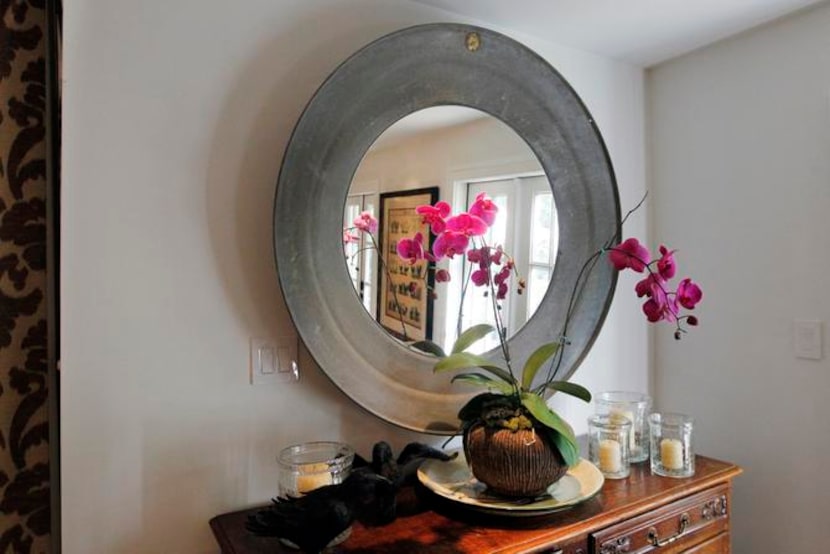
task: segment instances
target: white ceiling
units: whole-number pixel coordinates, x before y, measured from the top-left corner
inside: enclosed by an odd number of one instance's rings
[[[488,117],[486,113],[471,108],[460,106],[435,106],[414,112],[397,121],[383,132],[379,138],[370,146],[370,151],[378,150],[392,146],[413,136],[426,132],[468,123],[475,120]]]
[[[824,0],[413,0],[418,2],[524,33],[549,41],[648,67]]]

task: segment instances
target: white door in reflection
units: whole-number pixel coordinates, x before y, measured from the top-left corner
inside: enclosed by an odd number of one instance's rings
[[[368,236],[364,233],[352,233],[357,240],[353,242],[344,240],[344,250],[348,271],[356,292],[360,298],[363,305],[370,314],[376,314],[376,289],[377,269],[376,252]],[[355,219],[365,211],[377,218],[377,211],[378,195],[374,193],[368,194],[355,194],[347,196],[343,225],[344,229],[351,228]]]
[[[533,314],[547,291],[554,265],[558,240],[558,229],[552,191],[543,172],[504,178],[480,179],[466,183],[466,202],[468,208],[480,193],[485,192],[499,208],[498,217],[484,238],[489,246],[501,245],[514,260],[518,276],[511,277],[510,293],[501,303],[500,312],[507,336],[514,334]],[[465,264],[465,277],[457,283],[453,296],[464,297],[460,313],[448,311],[446,323],[447,334],[445,344],[452,344],[460,331],[479,323],[486,322],[495,325],[492,301],[488,290],[468,285],[467,273],[476,269]],[[472,350],[481,353],[498,346],[498,337],[491,335],[476,344]],[[526,279],[527,286],[523,294],[517,294],[516,278]]]

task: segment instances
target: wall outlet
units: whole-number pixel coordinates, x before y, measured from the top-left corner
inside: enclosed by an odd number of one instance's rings
[[[793,328],[793,339],[795,355],[798,358],[816,360],[822,359],[822,348],[823,322],[814,320],[795,320]]]
[[[297,361],[298,353],[298,337],[294,335],[272,338],[251,338],[249,375],[251,385],[273,384],[291,382],[299,381],[299,369]]]

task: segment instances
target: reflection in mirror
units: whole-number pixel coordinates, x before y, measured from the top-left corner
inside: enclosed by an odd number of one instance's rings
[[[460,255],[434,263],[423,260],[411,264],[397,255],[397,243],[422,232],[424,249],[430,251],[435,238],[414,207],[443,201],[450,204],[453,214],[466,211],[483,193],[498,207],[497,217],[482,239],[490,246],[500,245],[516,264],[513,282],[500,310],[510,337],[531,317],[547,291],[556,258],[558,231],[553,194],[541,165],[526,143],[503,122],[478,110],[457,106],[438,106],[415,112],[391,125],[369,149],[355,173],[344,209],[344,247],[346,263],[356,292],[367,312],[393,336],[408,341],[430,339],[449,351],[460,331],[478,323],[493,323],[493,311],[488,301],[482,301],[487,290],[473,286],[469,278],[477,267]],[[476,343],[474,351],[483,352],[499,345],[496,335]],[[434,278],[445,269],[452,276],[447,283]],[[520,279],[526,284],[523,291],[517,285]]]

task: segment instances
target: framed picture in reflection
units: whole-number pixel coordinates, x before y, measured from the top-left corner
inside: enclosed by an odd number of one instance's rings
[[[433,327],[432,323],[433,301],[431,292],[434,285],[433,264],[422,259],[413,264],[397,255],[398,240],[414,237],[416,233],[422,233],[424,250],[431,250],[433,239],[428,225],[422,222],[422,217],[416,213],[415,208],[420,205],[433,204],[439,200],[439,187],[430,187],[418,189],[380,194],[379,240],[381,252],[385,263],[378,264],[378,286],[377,320],[389,333],[404,341],[432,340]]]

